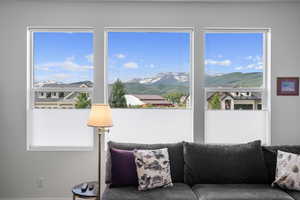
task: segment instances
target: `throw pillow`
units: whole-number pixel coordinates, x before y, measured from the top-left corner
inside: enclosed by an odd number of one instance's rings
[[[152,150],[134,150],[135,161],[137,169],[138,181],[139,184],[138,189],[141,190],[147,190],[159,187],[164,187],[173,186],[171,177],[170,168],[170,164],[168,151],[167,147],[162,149]]]
[[[185,175],[185,183],[191,186],[198,184],[264,184],[268,183],[268,174],[265,165],[260,141],[256,141],[245,144],[229,145],[220,145],[189,143],[184,143]]]
[[[278,150],[277,157],[276,173],[275,180],[272,185],[276,185],[284,189],[296,190],[300,190],[300,155],[295,154],[281,151]]]
[[[110,149],[111,161],[111,187],[116,187],[133,185],[137,186],[138,184],[137,174],[134,155],[132,150],[131,151],[112,148]]]

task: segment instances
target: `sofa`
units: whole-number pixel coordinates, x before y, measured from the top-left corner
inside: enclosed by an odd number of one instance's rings
[[[106,187],[102,196],[101,200],[294,200],[300,200],[300,192],[296,191],[283,190],[276,187],[270,187],[275,177],[277,153],[278,150],[300,154],[300,146],[261,146],[256,143],[256,150],[245,149],[243,145],[208,145],[184,142],[168,144],[143,144],[123,143],[109,142],[107,147],[127,150],[140,149],[153,149],[168,148],[170,163],[171,175],[173,183],[173,187],[158,188],[145,191],[139,191],[136,186],[114,187],[109,186],[111,174],[111,169],[110,156],[108,152],[106,167]],[[256,159],[261,156],[263,165],[255,165]]]

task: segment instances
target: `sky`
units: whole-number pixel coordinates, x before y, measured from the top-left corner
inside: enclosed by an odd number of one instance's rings
[[[108,38],[108,54],[109,58],[108,67],[108,74],[109,82],[112,82],[119,78],[125,82],[134,78],[139,78],[150,77],[162,72],[190,72],[190,37],[189,33],[140,32],[110,32]]]
[[[205,70],[206,74],[213,75],[217,75],[235,72],[249,73],[250,72],[262,72],[263,64],[262,65],[263,49],[263,33],[207,33],[205,36]]]
[[[51,81],[64,82],[66,83],[89,80],[92,81],[93,77],[93,34],[87,32],[83,33],[77,32],[78,33],[56,32],[34,32],[34,47],[33,51],[34,59],[33,57],[34,65],[34,82],[43,81]]]
[[[152,77],[161,72],[190,72],[190,37],[189,33],[144,32],[110,32],[108,36],[108,60],[107,73],[109,82],[112,82],[119,78],[123,81],[127,81],[136,78]],[[34,35],[34,81],[46,81],[50,80],[67,83],[88,80],[92,81],[93,75],[93,33],[41,32],[36,32]],[[209,33],[205,35],[205,73],[211,75],[217,75],[226,73],[239,72],[262,72],[263,33]]]

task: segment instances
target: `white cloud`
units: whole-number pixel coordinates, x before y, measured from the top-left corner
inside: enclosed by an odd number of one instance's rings
[[[154,68],[156,66],[154,64],[150,64],[149,66],[150,68]]]
[[[249,60],[255,62],[260,62],[262,59],[262,57],[257,55],[258,56],[248,56],[244,58],[247,60]]]
[[[88,70],[93,69],[93,66],[89,65],[80,65],[74,62],[74,56],[70,57],[68,57],[62,62],[52,62],[41,64],[43,65],[36,66],[36,69],[41,70],[49,71],[50,69],[55,67],[60,68],[71,71],[84,71]]]
[[[119,53],[121,54],[116,54],[115,57],[119,59],[122,59],[126,57],[126,55]]]
[[[255,69],[260,70],[264,69],[263,68],[263,66],[261,65],[257,66],[256,65]]]
[[[240,70],[254,69],[259,70],[263,69],[263,67],[262,63],[258,62],[260,63],[248,64],[250,65],[236,67],[235,70],[242,71]]]
[[[63,80],[71,77],[71,75],[70,74],[58,73],[56,74],[54,74],[52,75],[53,79],[59,80]]]
[[[130,62],[126,63],[123,65],[125,68],[134,69],[138,68],[138,64],[134,62]]]
[[[207,59],[206,61],[205,59],[205,64],[208,65],[213,65],[226,66],[230,66],[232,62],[229,60],[228,59],[220,61],[215,60],[211,59]]]
[[[93,58],[94,58],[93,54],[90,54],[85,56],[89,63],[93,63]]]
[[[248,56],[244,58],[247,60],[252,60],[253,58],[253,56]]]
[[[237,67],[234,69],[239,71],[244,69],[243,68],[242,66],[241,66]]]
[[[37,79],[35,80],[42,81],[48,80],[60,82],[62,81],[65,82],[71,81],[69,80],[73,80],[71,79],[75,77],[74,76],[70,74],[62,73],[53,73],[45,75],[40,75],[36,77]]]
[[[37,66],[33,67],[36,69],[34,70],[45,71],[52,71],[48,68],[50,67],[46,67]]]

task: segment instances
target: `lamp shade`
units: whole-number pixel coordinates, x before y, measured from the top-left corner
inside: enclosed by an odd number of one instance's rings
[[[91,108],[91,110],[90,115],[88,120],[87,125],[93,127],[112,127],[112,119],[111,110],[108,104],[93,104]]]

